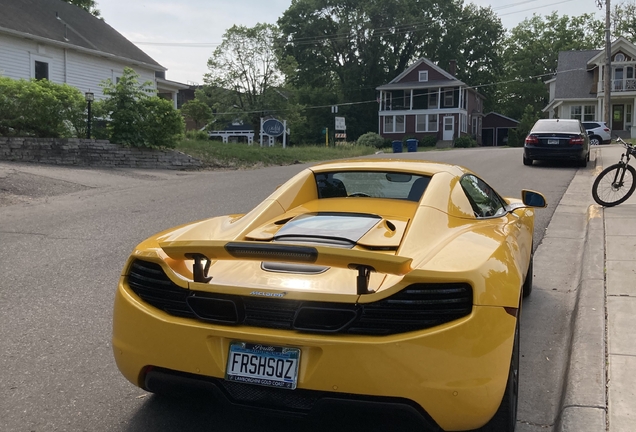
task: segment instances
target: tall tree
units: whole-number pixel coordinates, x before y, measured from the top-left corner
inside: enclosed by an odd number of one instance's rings
[[[614,5],[611,16],[613,27],[613,33],[614,37],[624,36],[633,43],[636,43],[636,1],[632,0],[631,2],[625,1]]]
[[[504,83],[498,87],[499,97],[498,110],[510,117],[519,119],[528,105],[532,106],[537,113],[548,103],[548,89],[544,82],[556,72],[559,51],[597,49],[603,47],[604,23],[590,14],[583,14],[577,17],[559,16],[555,12],[544,17],[536,14],[514,27],[505,42],[504,58],[505,64]]]
[[[96,8],[97,4],[95,0],[62,0],[77,6],[89,12],[96,17],[100,17],[100,11]]]
[[[389,81],[403,71],[416,59],[423,57],[436,61],[444,68],[450,59],[458,59],[459,79],[469,79],[474,71],[487,76],[492,57],[497,55],[496,42],[503,34],[501,23],[495,15],[474,6],[464,8],[462,0],[370,0],[363,2],[352,0],[294,0],[289,8],[278,21],[283,36],[281,40],[281,57],[292,56],[298,66],[291,82],[298,88],[305,88],[303,93],[311,98],[300,101],[308,105],[315,105],[327,96],[331,104],[355,103],[345,107],[338,113],[347,115],[347,132],[353,138],[377,127],[376,87]],[[327,106],[322,112],[315,110],[310,115],[328,118],[330,112]],[[473,41],[473,46],[465,46],[466,39]],[[308,90],[318,88],[326,89],[319,93]],[[478,80],[489,79],[478,76]]]
[[[216,48],[208,62],[209,73],[204,76],[205,88],[198,96],[208,95],[208,102],[215,110],[227,114],[219,118],[223,122],[240,118],[255,126],[259,125],[259,117],[276,112],[284,108],[289,98],[281,88],[284,82],[284,77],[278,65],[278,60],[274,47],[274,42],[280,33],[275,25],[260,23],[251,28],[235,25],[226,31],[221,44]]]

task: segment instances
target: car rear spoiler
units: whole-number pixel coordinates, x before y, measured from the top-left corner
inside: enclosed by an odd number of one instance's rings
[[[204,240],[200,241],[172,241],[160,242],[160,246],[169,257],[176,260],[194,260],[193,271],[194,282],[208,283],[211,279],[207,274],[212,260],[244,260],[310,264],[358,270],[357,282],[358,294],[367,294],[370,272],[376,272],[401,276],[411,271],[411,258],[404,257],[375,252],[320,246],[295,245],[280,243],[268,243],[245,241],[229,241]]]

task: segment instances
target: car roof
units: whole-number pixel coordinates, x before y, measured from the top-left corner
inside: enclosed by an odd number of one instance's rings
[[[532,128],[531,132],[580,132],[581,122],[577,119],[539,119]]]
[[[368,159],[349,159],[323,163],[310,167],[313,172],[346,171],[382,171],[405,172],[424,175],[433,175],[437,173],[444,172],[457,176],[461,176],[471,171],[459,166],[431,161],[421,160],[375,159],[366,158]]]

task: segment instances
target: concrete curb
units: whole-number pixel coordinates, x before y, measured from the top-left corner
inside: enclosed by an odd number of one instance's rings
[[[569,357],[555,431],[564,432],[596,432],[605,431],[607,426],[606,359],[606,335],[605,325],[606,321],[605,292],[605,251],[603,209],[595,204],[588,207],[588,216],[580,277],[572,316]],[[594,176],[589,176],[589,194],[591,202],[591,188]],[[598,150],[595,160],[598,167],[601,163]],[[589,175],[589,171],[579,171],[577,175]]]

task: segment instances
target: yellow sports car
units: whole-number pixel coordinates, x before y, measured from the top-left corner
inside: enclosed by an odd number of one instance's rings
[[[424,161],[360,159],[321,164],[301,171],[247,214],[216,217],[167,230],[139,243],[125,265],[116,294],[113,322],[113,352],[120,371],[132,383],[151,392],[169,393],[175,388],[205,387],[239,405],[303,414],[340,404],[395,409],[399,407],[420,419],[426,430],[462,431],[476,429],[501,432],[513,431],[516,423],[519,353],[519,323],[522,297],[531,294],[534,208],[547,206],[541,193],[523,190],[522,199],[502,198],[480,178],[463,167]]]

